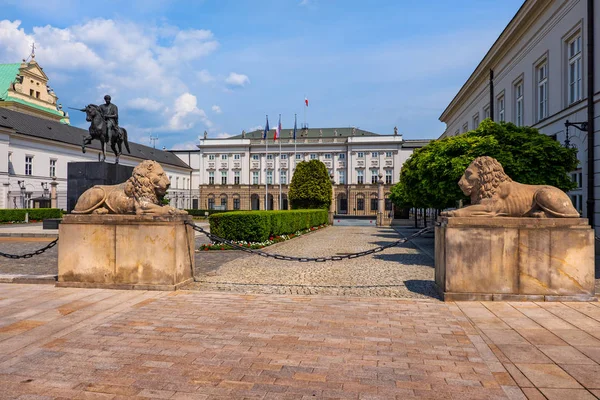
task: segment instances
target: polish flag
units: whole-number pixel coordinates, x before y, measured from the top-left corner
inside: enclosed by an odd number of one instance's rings
[[[281,130],[281,116],[279,116],[279,121],[274,133],[274,140],[278,140]]]
[[[309,103],[308,99],[309,98],[305,97],[305,106],[308,107]]]

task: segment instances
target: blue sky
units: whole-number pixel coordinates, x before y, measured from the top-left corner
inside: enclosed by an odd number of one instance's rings
[[[439,116],[521,5],[523,0],[431,0],[427,1],[375,0],[369,2],[350,0],[257,0],[253,1],[213,0],[191,1],[143,0],[93,2],[69,0],[0,0],[0,62],[17,62],[28,55],[30,43],[36,41],[36,58],[50,78],[50,83],[64,106],[78,107],[90,103],[100,103],[104,94],[110,93],[120,112],[120,122],[136,142],[150,144],[150,135],[158,137],[157,147],[191,148],[206,129],[211,137],[225,137],[263,126],[267,113],[272,127],[281,113],[283,129],[292,129],[295,112],[300,126],[304,120],[304,96],[308,97],[307,121],[310,127],[355,127],[383,134],[391,134],[395,125],[406,139],[436,138],[445,130]],[[74,125],[87,127],[83,116],[73,112],[71,118]]]

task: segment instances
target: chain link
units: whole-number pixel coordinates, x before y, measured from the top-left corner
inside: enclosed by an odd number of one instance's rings
[[[223,243],[242,251],[268,258],[272,258],[279,260],[302,262],[315,262],[338,261],[346,259],[352,259],[380,252],[390,248],[407,242],[426,233],[433,231],[434,227],[427,227],[418,231],[410,236],[372,249],[360,252],[334,256],[324,257],[297,257],[278,254],[267,253],[263,251],[251,249],[238,244],[232,241],[225,239],[219,237],[190,222],[185,222],[195,230],[205,235],[214,242],[218,242]]]
[[[58,238],[57,238],[44,247],[35,251],[34,252],[21,255],[17,255],[0,252],[0,256],[11,259],[26,259],[31,258],[34,256],[39,255],[43,253],[56,245],[58,241]]]

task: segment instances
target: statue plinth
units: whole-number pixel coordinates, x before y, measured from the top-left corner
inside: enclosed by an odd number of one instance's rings
[[[522,218],[440,217],[437,221],[441,224],[435,228],[435,278],[436,284],[445,301],[489,301],[493,300],[516,301],[595,301],[594,231],[588,224],[587,219],[575,218]]]
[[[194,257],[194,230],[185,222],[193,220],[190,215],[169,215],[159,216],[137,215],[66,215],[59,226],[58,261],[58,287],[81,287],[153,290],[173,290],[193,279]]]

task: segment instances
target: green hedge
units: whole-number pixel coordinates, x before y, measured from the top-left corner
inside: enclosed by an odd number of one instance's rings
[[[62,210],[58,209],[46,208],[36,208],[34,209],[0,209],[0,222],[18,222],[25,221],[25,217],[26,213],[29,213],[29,220],[41,220],[51,218],[62,218]]]
[[[209,216],[213,214],[229,212],[233,212],[235,211],[227,210],[212,210],[192,209],[188,209],[184,210],[187,211],[189,215],[191,215],[194,217],[205,217],[205,212],[209,212]]]
[[[228,212],[211,215],[209,218],[211,233],[226,239],[251,242],[262,242],[268,239],[272,235],[281,235],[295,233],[297,231],[328,223],[328,211],[324,210],[292,210],[290,211],[244,211]]]

